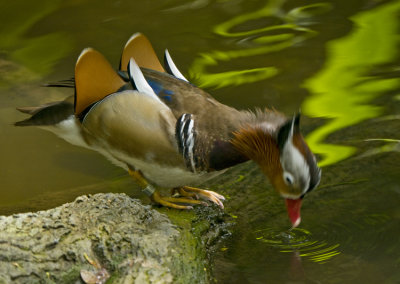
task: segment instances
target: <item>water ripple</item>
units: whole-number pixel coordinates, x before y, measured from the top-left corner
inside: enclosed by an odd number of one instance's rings
[[[324,262],[329,260],[335,256],[341,253],[338,249],[341,244],[331,244],[325,241],[313,240],[312,233],[305,229],[297,228],[284,232],[271,228],[264,229],[255,231],[256,239],[267,244],[272,247],[276,247],[280,249],[280,252],[290,253],[294,252],[298,252],[300,257],[305,257],[314,262]]]

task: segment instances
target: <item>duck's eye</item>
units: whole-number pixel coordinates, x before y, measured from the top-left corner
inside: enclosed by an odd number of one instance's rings
[[[294,179],[292,175],[290,173],[286,172],[284,172],[284,175],[283,175],[285,183],[288,185],[292,185],[294,183]]]

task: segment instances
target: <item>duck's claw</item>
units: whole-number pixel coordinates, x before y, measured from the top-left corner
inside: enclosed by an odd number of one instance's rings
[[[191,198],[173,197],[167,197],[160,195],[158,191],[155,191],[151,197],[152,200],[157,203],[163,206],[178,209],[184,209],[188,210],[189,209],[193,209],[193,207],[189,205],[179,205],[179,203],[182,204],[188,204],[197,205],[199,204],[207,206],[207,203],[204,202],[199,200],[189,199]]]
[[[172,194],[177,191],[181,197],[166,197],[161,195],[144,177],[141,172],[133,169],[129,169],[129,173],[139,184],[142,188],[145,193],[155,202],[163,206],[169,207],[177,209],[193,209],[193,207],[189,205],[179,205],[182,204],[200,205],[209,206],[205,201],[197,200],[200,198],[204,200],[208,200],[218,205],[219,207],[224,208],[222,201],[226,199],[221,195],[215,192],[187,186],[182,187],[173,189]]]
[[[183,197],[185,197],[193,199],[199,199],[198,195],[195,193],[185,191],[183,188],[179,187],[177,188],[173,188],[171,192],[171,196],[174,197],[178,196]]]
[[[182,190],[187,194],[194,194],[199,198],[200,198],[204,200],[208,200],[216,204],[223,209],[224,207],[223,203],[221,202],[225,200],[224,196],[221,195],[213,191],[207,190],[186,186],[185,186],[180,189]]]

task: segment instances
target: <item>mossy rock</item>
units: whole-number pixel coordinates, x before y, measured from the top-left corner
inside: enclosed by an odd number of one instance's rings
[[[225,224],[221,218],[223,213],[214,207],[196,209],[191,212],[164,209],[160,209],[161,213],[124,194],[96,194],[78,197],[75,201],[49,210],[32,213],[24,213],[7,216],[0,216],[0,283],[84,283],[83,278],[87,284],[96,277],[100,283],[209,283],[207,248],[225,232],[216,223]],[[203,210],[210,210],[202,215],[209,217],[205,223],[201,213]],[[210,219],[219,220],[213,223]]]

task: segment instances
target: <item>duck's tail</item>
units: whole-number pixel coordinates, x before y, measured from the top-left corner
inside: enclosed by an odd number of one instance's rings
[[[16,109],[19,111],[31,115],[31,117],[21,121],[16,122],[14,126],[49,126],[54,125],[66,120],[74,114],[74,109],[73,96],[72,96],[62,101],[55,102],[44,104],[39,106],[31,107],[20,107]]]
[[[75,86],[75,79],[73,76],[72,78],[58,81],[54,82],[47,83],[42,85],[42,86],[47,87],[55,87],[70,88],[74,88]]]

